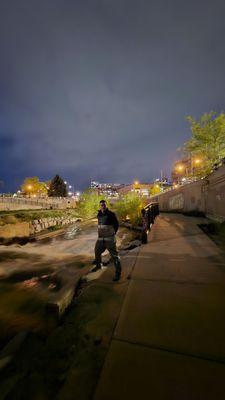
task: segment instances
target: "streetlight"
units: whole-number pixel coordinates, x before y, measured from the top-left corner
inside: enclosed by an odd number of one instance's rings
[[[33,187],[33,186],[29,184],[28,186],[27,184],[27,189],[29,196],[30,198],[31,196],[31,191]]]
[[[180,172],[184,170],[184,166],[181,164],[177,166],[177,170]]]
[[[177,164],[176,170],[179,174],[180,175],[184,170],[185,166],[183,164],[179,164],[178,166]],[[179,176],[178,178],[178,182],[179,184],[181,180],[181,176]]]

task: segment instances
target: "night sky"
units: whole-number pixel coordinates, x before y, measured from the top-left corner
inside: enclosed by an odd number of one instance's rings
[[[49,179],[57,173],[81,190],[90,184],[90,179],[125,183],[138,179],[146,183],[160,176],[161,168],[168,176],[173,162],[177,157],[176,151],[190,135],[185,117],[190,114],[198,118],[203,112],[224,110],[225,94],[225,0],[154,0],[5,0],[0,0],[0,179],[6,183],[0,191],[16,190],[26,176],[38,176],[42,180]]]

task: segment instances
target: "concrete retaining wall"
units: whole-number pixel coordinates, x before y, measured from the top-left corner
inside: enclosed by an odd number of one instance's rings
[[[225,166],[222,166],[215,171],[206,178],[200,180],[177,188],[153,197],[150,199],[159,202],[160,210],[163,211],[191,212],[196,211],[202,212],[211,218],[221,221],[225,221]]]
[[[2,195],[4,196],[0,196],[0,205],[1,209],[7,210],[32,209],[61,209],[76,208],[76,200],[71,198],[72,197],[60,198],[51,197],[45,198],[38,198],[20,197],[6,196]]]

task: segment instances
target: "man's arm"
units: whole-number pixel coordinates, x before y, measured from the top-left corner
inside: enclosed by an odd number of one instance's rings
[[[119,223],[115,213],[112,212],[112,219],[113,225],[115,232],[116,234],[117,232],[119,227]]]

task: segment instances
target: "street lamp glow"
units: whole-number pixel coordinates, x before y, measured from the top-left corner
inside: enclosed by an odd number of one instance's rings
[[[73,188],[71,187],[73,186],[69,185],[69,189]]]
[[[67,184],[67,181],[64,181],[64,184]]]
[[[76,195],[79,196],[80,196],[80,192],[76,192]]]
[[[32,188],[32,185],[28,185],[27,188],[29,190],[33,189]]]
[[[183,171],[184,167],[184,166],[180,164],[180,165],[177,166],[177,170],[179,171]]]
[[[137,180],[133,183],[136,185],[140,184],[139,183]]]
[[[200,159],[195,159],[195,164],[198,164],[202,161]]]

